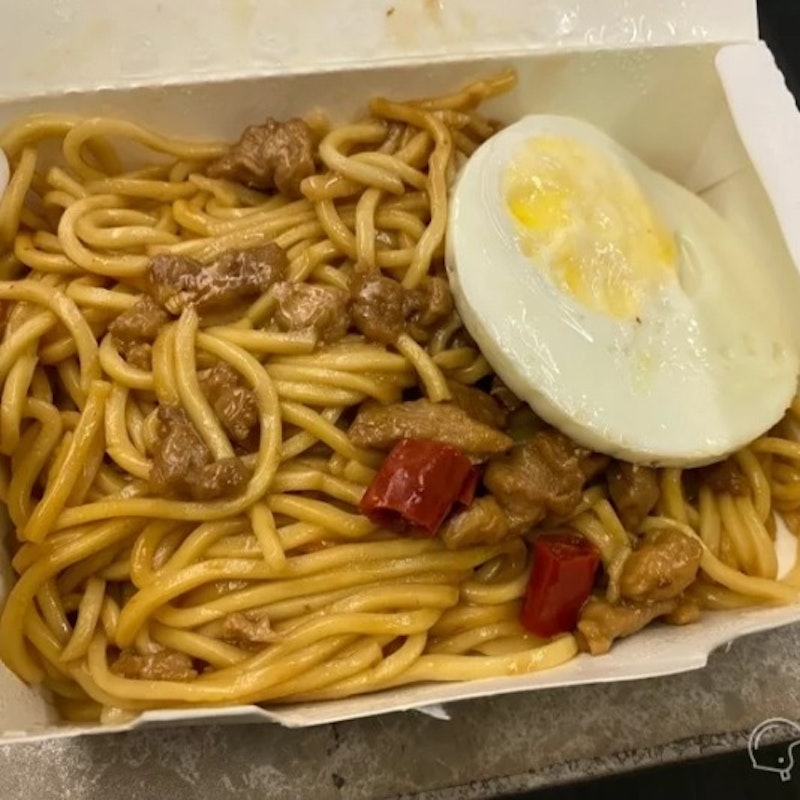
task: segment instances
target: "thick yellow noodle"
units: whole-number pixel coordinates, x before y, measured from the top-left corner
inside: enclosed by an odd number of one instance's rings
[[[340,698],[419,681],[461,681],[547,669],[574,657],[578,647],[572,634],[543,641],[525,631],[517,621],[530,565],[523,539],[448,551],[440,541],[396,537],[358,514],[356,506],[383,455],[351,443],[344,426],[348,411],[368,399],[396,403],[408,387],[419,386],[432,402],[451,398],[448,380],[471,384],[492,373],[476,347],[457,343],[457,319],[422,343],[404,333],[392,349],[352,335],[335,344],[318,343],[312,332],[285,333],[267,327],[276,302],[269,291],[231,317],[202,325],[193,309],[163,327],[153,346],[151,370],[128,364],[108,332],[109,323],[138,300],[151,257],[164,251],[208,261],[227,250],[275,241],[288,253],[290,278],[347,288],[355,263],[385,271],[411,290],[442,260],[449,185],[459,165],[497,126],[476,113],[477,105],[514,84],[507,72],[445,97],[402,103],[374,99],[367,119],[327,131],[317,150],[324,172],[303,181],[301,200],[272,196],[203,174],[207,164],[227,151],[224,143],[175,140],[126,121],[49,114],[29,117],[0,134],[0,144],[12,164],[12,178],[0,207],[0,301],[9,312],[0,348],[0,494],[16,532],[15,578],[0,618],[0,658],[25,681],[44,683],[68,719],[95,719],[107,710]],[[792,531],[800,500],[799,403],[779,430],[736,456],[750,493],[736,498],[702,486],[695,501],[685,499],[680,470],[662,470],[660,504],[641,530],[675,524],[703,543],[702,577],[692,588],[694,599],[707,608],[736,608],[746,604],[796,602],[800,588],[800,571],[777,580],[774,513],[783,512]],[[227,363],[254,393],[260,430],[256,451],[244,458],[253,474],[241,495],[213,501],[183,501],[148,494],[157,405],[179,404],[217,460],[234,456],[234,445],[201,390],[197,372],[211,361]],[[607,599],[618,599],[618,576],[635,542],[601,488],[588,489],[569,523],[598,547],[608,576]],[[204,663],[206,668],[186,680],[127,678],[111,668],[120,650],[146,655],[165,649]],[[225,622],[242,613],[272,626],[261,641],[247,645],[225,637]],[[124,141],[150,153],[143,163],[127,164],[115,148]]]

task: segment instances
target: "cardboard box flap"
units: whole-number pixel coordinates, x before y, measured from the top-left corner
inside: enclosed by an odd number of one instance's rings
[[[204,79],[322,69],[387,61],[444,59],[457,54],[513,53],[571,48],[607,48],[753,40],[758,36],[755,0],[530,0],[523,2],[472,0],[301,0],[297,3],[251,0],[203,0],[165,3],[160,0],[142,0],[135,4],[109,4],[102,0],[62,0],[55,4],[40,0],[28,4],[8,3],[3,10],[0,36],[5,54],[0,75],[0,100],[72,90],[197,81]]]

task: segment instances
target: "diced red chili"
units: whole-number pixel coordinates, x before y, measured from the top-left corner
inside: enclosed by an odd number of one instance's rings
[[[570,530],[565,530],[549,534],[543,534],[535,539],[533,545],[533,562],[520,619],[526,629],[539,636],[548,637],[575,629],[581,608],[591,593],[600,561],[599,554],[595,547],[582,536]]]
[[[462,485],[457,498],[457,502],[463,506],[468,507],[473,502],[479,479],[479,472],[477,468],[472,466],[470,471]]]
[[[477,483],[477,472],[467,457],[459,448],[436,441],[419,439],[404,439],[397,443],[387,457],[359,503],[359,511],[377,524],[403,531],[416,530],[433,537],[457,501],[468,506],[472,501]]]

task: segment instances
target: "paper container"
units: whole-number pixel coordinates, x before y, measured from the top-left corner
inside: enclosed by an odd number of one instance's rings
[[[117,115],[183,135],[235,137],[245,125],[271,115],[283,118],[319,107],[342,120],[359,111],[370,95],[417,96],[448,90],[469,79],[509,65],[518,70],[519,84],[514,92],[493,102],[488,112],[509,121],[530,112],[573,114],[599,125],[650,163],[703,195],[749,236],[764,266],[794,277],[800,254],[800,117],[767,48],[756,42],[755,5],[749,0],[630,0],[624,3],[596,0],[584,7],[544,0],[524,0],[487,4],[481,0],[305,1],[286,10],[281,3],[140,3],[130,12],[118,3],[112,12],[98,2],[60,3],[58,25],[41,9],[10,5],[0,35],[14,39],[0,49],[0,125],[26,112],[55,111]],[[799,606],[706,614],[700,623],[680,629],[657,625],[617,645],[604,657],[582,656],[552,671],[526,676],[458,684],[416,686],[355,699],[267,711],[252,707],[190,712],[149,712],[129,723],[112,727],[60,725],[46,699],[0,667],[0,737],[13,740],[125,729],[138,726],[203,720],[270,720],[294,727],[441,704],[464,698],[561,686],[645,678],[703,667],[711,650],[740,636],[800,620]],[[794,541],[784,536],[780,542],[782,564],[793,561]],[[0,557],[0,594],[9,586],[7,555]],[[785,299],[800,309],[799,289]]]

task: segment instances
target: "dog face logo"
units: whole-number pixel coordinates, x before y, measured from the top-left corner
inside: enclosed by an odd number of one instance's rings
[[[753,767],[757,770],[777,773],[784,782],[790,780],[792,770],[795,764],[794,755],[794,750],[800,743],[800,724],[784,718],[770,718],[759,724],[751,733],[748,740],[748,750]],[[785,742],[785,746],[776,753],[769,750],[768,746],[778,742]]]

